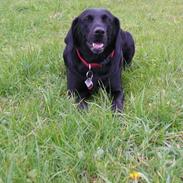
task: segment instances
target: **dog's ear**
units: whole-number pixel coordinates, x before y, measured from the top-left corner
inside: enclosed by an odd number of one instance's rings
[[[78,37],[76,35],[78,23],[78,17],[76,17],[73,21],[70,29],[66,36],[65,40],[64,41],[68,46],[73,47],[74,46],[75,38],[76,37]]]
[[[120,22],[118,18],[116,17],[114,17],[113,22],[114,27],[115,29],[114,28],[115,43],[115,51],[120,53],[122,48],[122,38],[121,33],[122,31],[120,27]]]
[[[120,29],[120,22],[118,18],[114,16],[113,21],[113,37],[116,39]]]
[[[116,29],[117,30],[121,29],[120,28],[120,22],[118,18],[116,17],[115,16],[113,22]]]

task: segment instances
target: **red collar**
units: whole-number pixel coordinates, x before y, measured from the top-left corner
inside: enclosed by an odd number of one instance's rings
[[[77,56],[78,56],[80,60],[84,65],[90,69],[93,68],[101,68],[102,66],[102,64],[94,63],[88,63],[87,60],[84,59],[81,55],[78,49],[76,49]],[[115,51],[113,50],[111,54],[110,53],[109,57],[113,58],[114,56]]]

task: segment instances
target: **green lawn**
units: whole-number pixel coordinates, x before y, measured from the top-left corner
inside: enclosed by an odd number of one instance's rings
[[[183,0],[177,0],[95,0],[91,1],[77,0],[0,0],[0,183],[88,183],[116,183],[131,182],[129,175],[133,170],[141,173],[141,183],[178,183],[183,181]],[[64,38],[74,17],[87,7],[104,7],[110,10],[120,19],[122,28],[131,32],[134,36],[136,43],[136,53],[131,67],[123,72],[123,83],[125,91],[125,108],[123,114],[112,114],[110,107],[111,102],[106,93],[101,90],[89,100],[89,111],[79,112],[76,107],[73,99],[68,99],[66,92],[66,74],[62,54],[64,47]]]

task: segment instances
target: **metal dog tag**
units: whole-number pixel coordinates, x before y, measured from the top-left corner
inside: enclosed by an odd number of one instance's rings
[[[94,87],[93,86],[92,78],[89,78],[85,80],[85,83],[88,89],[90,90]]]
[[[85,83],[88,89],[91,90],[93,88],[93,84],[92,80],[93,76],[93,73],[91,69],[91,65],[89,63],[89,69],[87,73],[86,72],[86,76],[87,80],[86,78]]]

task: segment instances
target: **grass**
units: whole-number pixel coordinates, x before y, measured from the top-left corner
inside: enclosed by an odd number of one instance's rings
[[[75,182],[110,183],[131,182],[128,175],[133,171],[139,171],[142,175],[141,182],[170,183],[182,182],[183,178],[183,64],[183,43],[183,0],[161,0],[157,1],[139,0],[116,0],[112,1],[100,0],[87,1],[41,0],[0,0],[0,183],[38,183],[49,182],[60,183]],[[123,72],[123,83],[125,90],[125,109],[123,114],[119,115],[113,114],[110,109],[110,100],[102,90],[89,101],[89,111],[78,112],[74,103],[73,99],[68,99],[66,93],[66,79],[64,63],[62,57],[64,45],[64,38],[74,17],[87,7],[105,7],[109,9],[120,19],[122,28],[133,33],[136,43],[136,54],[133,61],[132,67]]]

